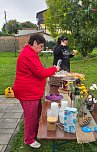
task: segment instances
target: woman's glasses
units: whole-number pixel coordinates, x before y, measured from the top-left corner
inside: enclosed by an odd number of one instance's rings
[[[44,44],[39,42],[40,41],[36,41],[38,45],[42,48],[44,47]]]
[[[44,46],[43,44],[39,44],[39,45],[42,49]]]

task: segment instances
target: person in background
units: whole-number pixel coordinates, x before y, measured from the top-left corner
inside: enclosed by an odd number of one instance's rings
[[[60,36],[58,39],[57,43],[54,49],[54,54],[53,65],[57,65],[58,60],[61,59],[62,61],[60,68],[61,66],[61,70],[63,70],[69,72],[70,72],[70,58],[74,56],[75,54],[75,52],[70,53],[70,50],[68,46],[68,38],[65,36]]]
[[[53,66],[49,68],[44,68],[44,67],[41,62],[38,55],[41,51],[44,46],[45,42],[45,40],[43,36],[38,34],[33,34],[35,35],[31,35],[27,45],[25,45],[20,54],[18,57],[16,67],[16,76],[13,87],[15,97],[20,100],[24,113],[24,143],[34,148],[38,148],[42,145],[36,141],[37,133],[38,132],[39,120],[41,113],[42,108],[41,99],[43,97],[45,85],[46,83],[46,78],[51,76],[56,73],[55,72],[59,71],[60,67],[58,66]]]
[[[54,57],[53,60],[53,65],[57,65],[58,60],[60,59],[59,53],[59,49],[61,44],[61,37],[58,37],[57,43],[55,45],[53,52]]]

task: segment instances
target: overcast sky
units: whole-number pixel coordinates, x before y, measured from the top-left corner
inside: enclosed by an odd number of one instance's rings
[[[2,27],[5,22],[4,15],[4,11],[6,11],[7,22],[9,20],[15,19],[19,22],[31,21],[33,23],[37,23],[36,18],[36,13],[43,10],[47,8],[47,6],[45,0],[1,0],[0,3],[0,31]]]

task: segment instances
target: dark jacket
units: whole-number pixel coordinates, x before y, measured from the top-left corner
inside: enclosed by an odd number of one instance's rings
[[[70,58],[74,56],[71,52],[70,54],[70,50],[68,46],[59,45],[57,44],[54,49],[54,56],[53,65],[57,65],[58,60],[61,59],[62,61],[61,66],[61,70],[66,70],[64,71],[70,72]]]

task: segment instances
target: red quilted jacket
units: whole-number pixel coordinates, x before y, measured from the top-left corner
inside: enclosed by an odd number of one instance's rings
[[[13,88],[14,92],[16,98],[22,101],[27,100],[34,100],[41,99],[44,93],[45,84],[46,82],[46,78],[53,75],[57,70],[54,66],[50,68],[44,68],[39,58],[37,53],[34,51],[30,45],[26,45],[23,49],[19,56],[17,60],[16,71],[16,77],[15,79]]]

